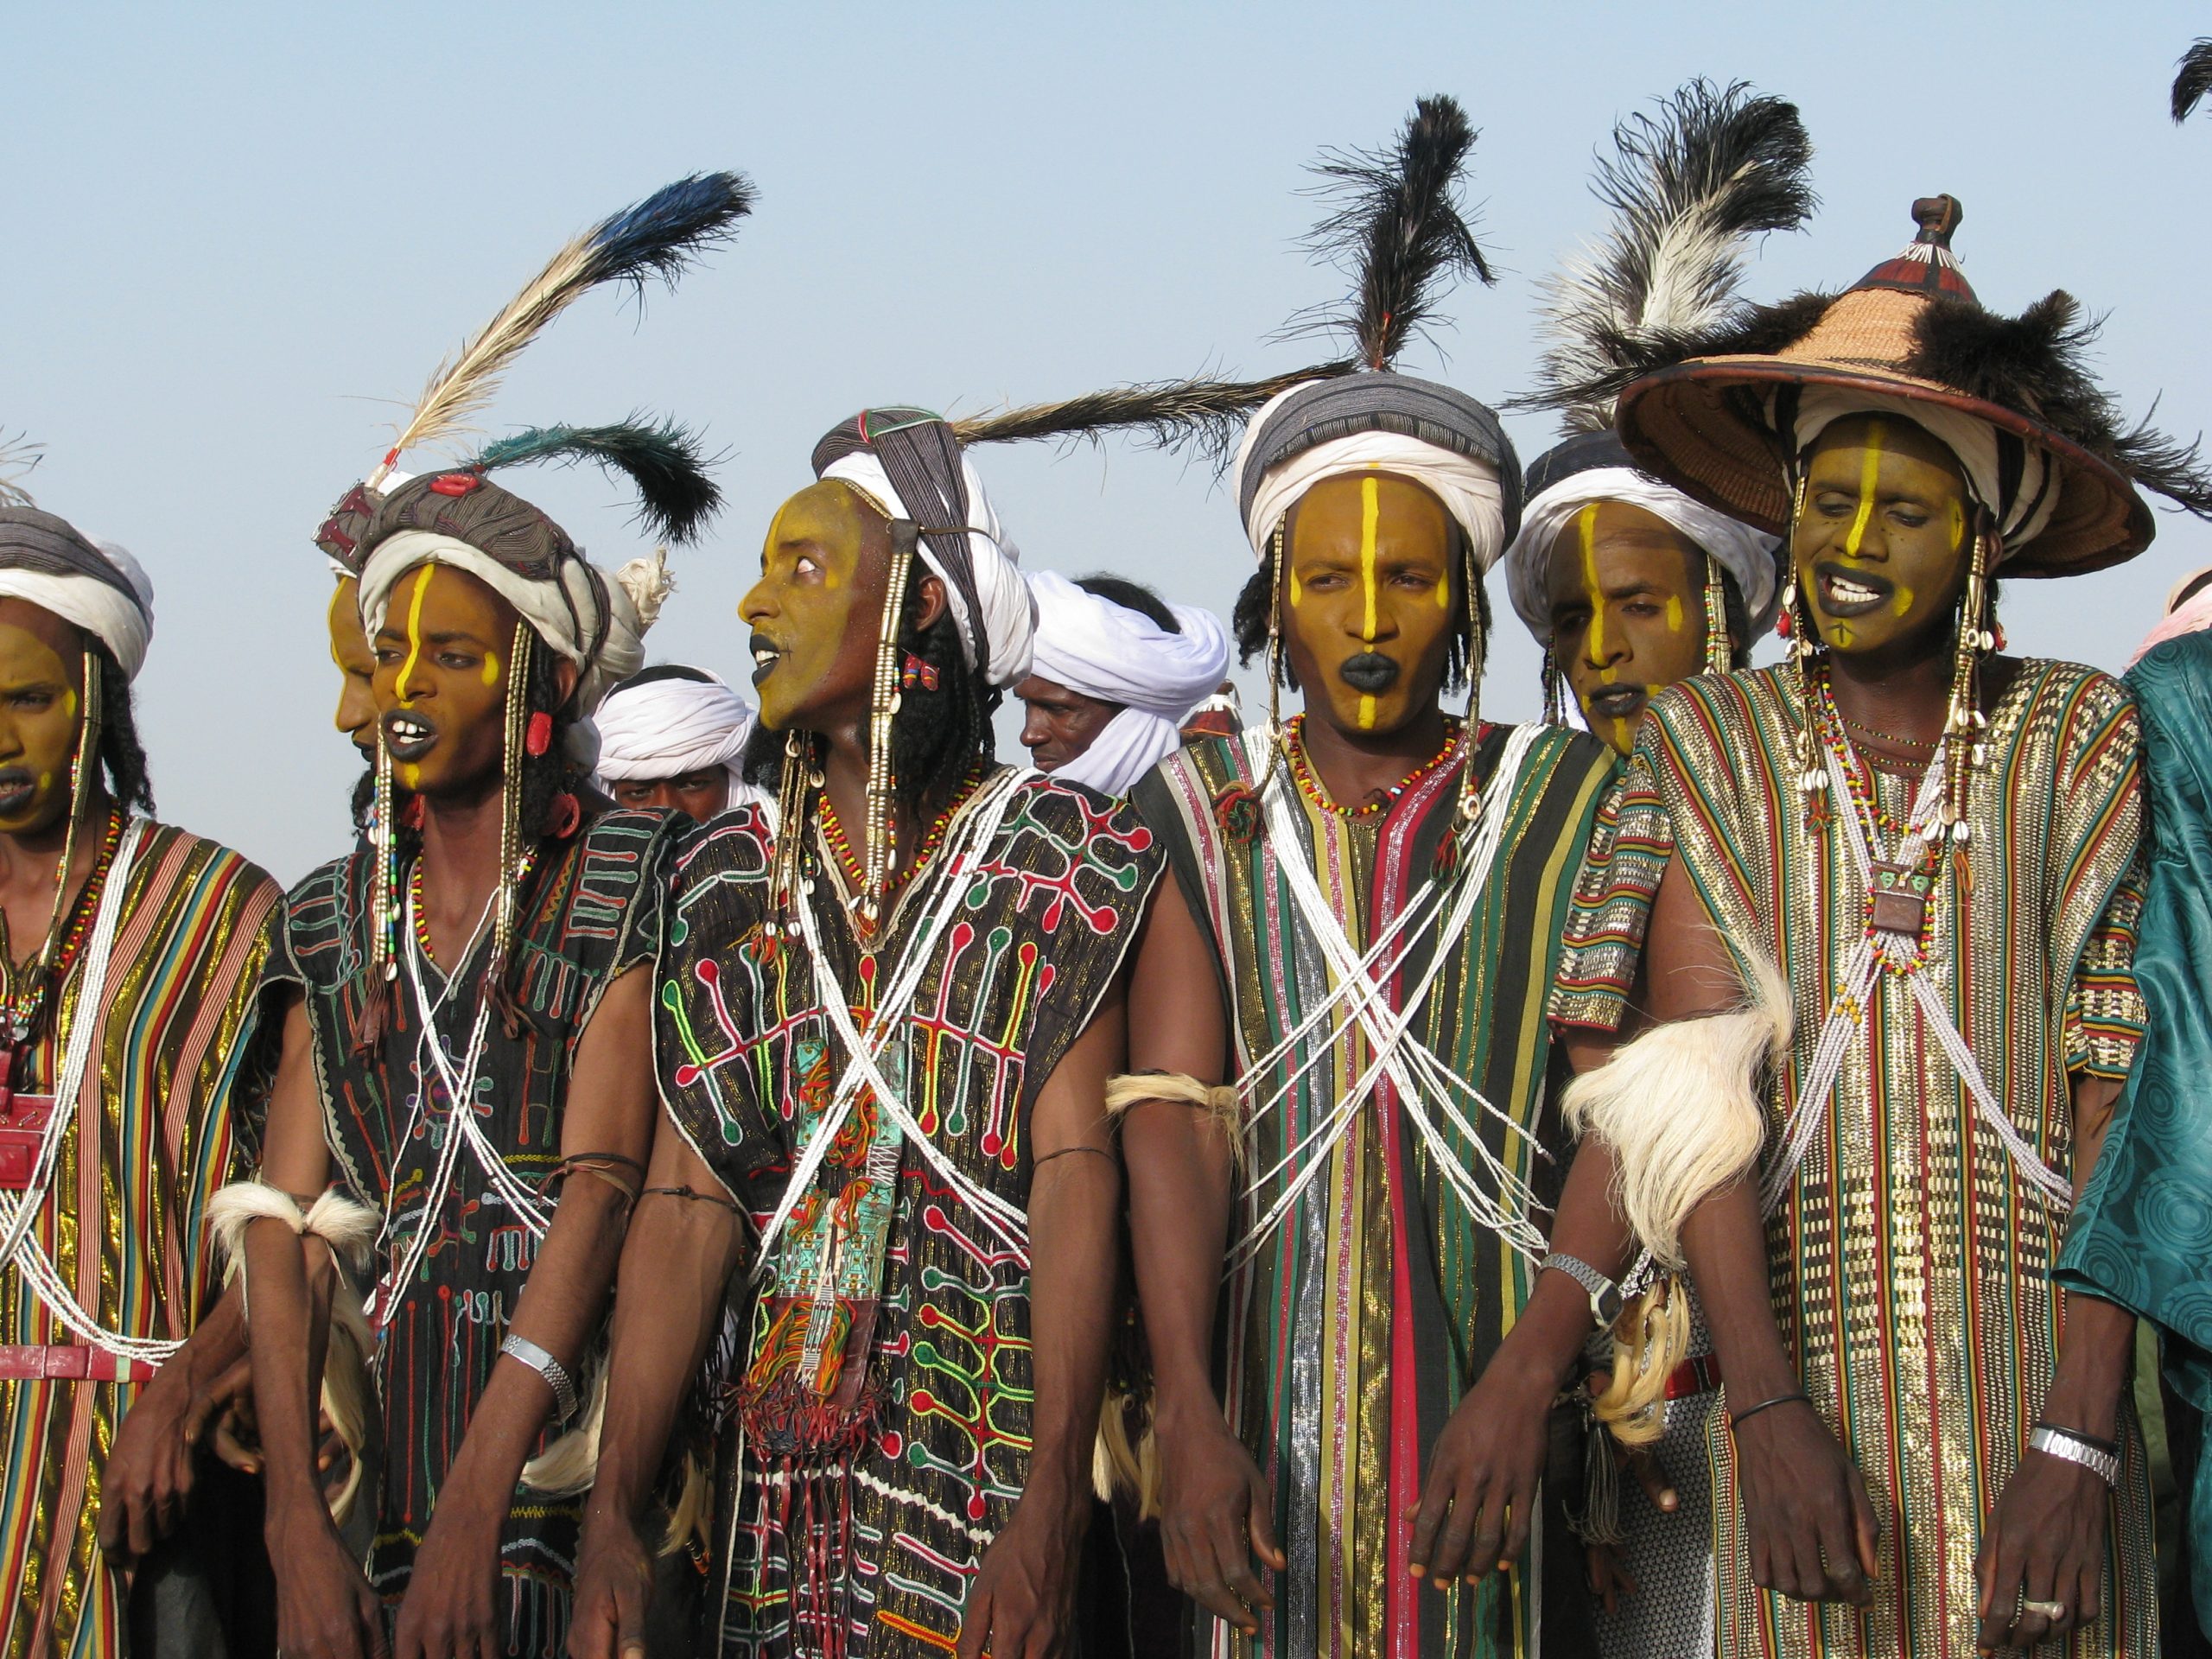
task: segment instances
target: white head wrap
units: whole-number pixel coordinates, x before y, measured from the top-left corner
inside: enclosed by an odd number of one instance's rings
[[[658,780],[721,766],[728,772],[733,790],[743,787],[741,759],[757,720],[754,709],[717,676],[703,681],[672,676],[619,689],[607,696],[593,720],[600,736],[599,778],[607,782],[637,779]]]
[[[153,587],[139,563],[120,544],[89,537],[48,515],[39,515],[54,531],[75,539],[79,547],[68,556],[81,562],[87,556],[81,549],[89,545],[127,585],[128,591],[95,575],[10,564],[0,554],[0,597],[19,598],[43,608],[101,641],[113,655],[129,679],[135,680],[143,665],[153,629]]]
[[[1800,391],[1793,434],[1796,453],[1802,455],[1827,427],[1840,420],[1865,415],[1908,421],[1923,429],[1953,452],[1977,501],[1994,512],[2004,512],[2000,537],[2006,549],[2025,544],[2044,530],[2060,498],[2058,483],[2043,448],[2022,440],[2025,455],[2021,480],[2011,504],[2002,501],[1997,429],[1985,420],[1932,402],[1824,385],[1806,385]],[[1770,394],[1768,408],[1771,420],[1775,397]]]
[[[603,642],[592,655],[593,636],[600,631],[601,584],[594,582],[584,560],[563,560],[553,581],[531,580],[464,541],[432,531],[405,530],[389,535],[372,550],[360,576],[360,607],[365,629],[372,641],[384,622],[391,589],[404,571],[430,563],[463,570],[488,585],[513,607],[547,645],[581,671],[575,700],[579,714],[590,715],[610,687],[638,671],[644,663],[643,636],[657,617],[671,585],[662,554],[630,561],[603,581],[607,612]]]
[[[983,611],[983,631],[989,645],[990,660],[976,661],[976,627],[958,586],[944,569],[925,537],[917,546],[921,560],[943,582],[966,661],[995,686],[1009,686],[1029,674],[1035,616],[1033,603],[1019,567],[1020,550],[1004,533],[974,466],[963,455],[961,461],[962,480],[968,502],[970,557],[975,583]],[[821,478],[841,480],[861,492],[887,518],[912,518],[876,454],[858,449],[824,467]]]
[[[1744,599],[1751,633],[1756,637],[1770,626],[1778,589],[1775,552],[1779,541],[1631,467],[1592,467],[1558,480],[1527,503],[1520,531],[1506,555],[1508,590],[1513,607],[1541,645],[1551,640],[1548,589],[1549,556],[1557,534],[1586,505],[1610,501],[1637,506],[1658,517],[1715,560],[1733,577]]]
[[[1124,796],[1138,779],[1179,746],[1179,725],[1221,683],[1227,671],[1230,644],[1226,632],[1212,613],[1194,607],[1171,607],[1182,632],[1167,632],[1142,614],[1086,591],[1055,572],[1039,572],[1027,578],[1039,613],[1032,672],[1082,695],[1122,706],[1082,755],[1052,774],[1058,780],[1084,784],[1110,797]]]
[[[1259,481],[1246,516],[1247,536],[1259,561],[1268,561],[1274,531],[1291,506],[1325,478],[1372,472],[1388,473],[1416,481],[1434,494],[1465,534],[1478,571],[1486,574],[1504,549],[1504,511],[1500,475],[1496,467],[1476,458],[1390,431],[1370,430],[1317,444],[1270,469]],[[1306,381],[1279,393],[1249,420],[1235,467],[1240,479],[1249,462],[1253,447],[1276,407],[1314,383]]]

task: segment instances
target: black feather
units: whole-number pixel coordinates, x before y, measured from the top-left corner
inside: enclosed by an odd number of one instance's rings
[[[1140,433],[1146,447],[1173,453],[1195,452],[1219,468],[1233,454],[1249,414],[1282,391],[1302,381],[1351,372],[1357,365],[1342,361],[1255,381],[1231,381],[1200,377],[1133,385],[1096,391],[1057,403],[1021,406],[951,423],[956,435],[963,445],[1050,439],[1096,442],[1109,430]]]
[[[1742,308],[1711,328],[1695,331],[1598,329],[1592,341],[1611,366],[1570,385],[1559,385],[1506,404],[1507,409],[1550,408],[1611,402],[1637,379],[1691,359],[1727,355],[1769,355],[1808,334],[1837,296],[1809,290],[1770,305]]]
[[[1285,335],[1347,334],[1359,362],[1370,370],[1389,369],[1409,339],[1426,335],[1446,284],[1470,273],[1489,284],[1496,279],[1467,223],[1459,200],[1466,162],[1477,137],[1458,102],[1446,96],[1421,99],[1394,146],[1382,151],[1326,151],[1313,168],[1325,181],[1315,193],[1336,204],[1304,241],[1309,252],[1343,269],[1355,279],[1348,312],[1333,306],[1315,308],[1294,318]]]
[[[1592,191],[1610,213],[1604,236],[1547,282],[1546,326],[1551,340],[1539,366],[1540,391],[1507,407],[1560,410],[1570,432],[1611,429],[1612,398],[1588,395],[1590,385],[1611,379],[1621,341],[1642,335],[1682,335],[1721,327],[1737,309],[1749,238],[1769,232],[1796,229],[1818,203],[1808,176],[1813,148],[1795,106],[1778,98],[1754,95],[1745,82],[1722,87],[1695,79],[1661,103],[1656,114],[1636,113],[1615,125],[1611,153],[1599,156]]]
[[[1904,365],[1907,372],[1957,388],[1971,396],[2031,415],[2142,486],[2199,516],[2212,517],[2212,472],[2201,459],[2197,442],[2183,443],[2152,429],[2147,418],[2130,427],[2113,400],[2096,384],[2085,362],[2101,321],[2085,315],[2073,296],[2056,289],[2013,318],[1960,299],[1931,302],[1914,323],[1914,346]]]
[[[2209,91],[2212,91],[2212,39],[2199,39],[2190,47],[2179,61],[2171,95],[2171,117],[2177,124],[2185,121]]]
[[[654,536],[679,544],[691,541],[721,505],[721,491],[709,474],[696,437],[690,429],[673,421],[651,424],[634,416],[623,423],[590,427],[560,425],[530,429],[489,445],[467,465],[480,473],[526,462],[553,461],[569,465],[588,459],[626,475],[637,491],[640,503],[638,518]]]

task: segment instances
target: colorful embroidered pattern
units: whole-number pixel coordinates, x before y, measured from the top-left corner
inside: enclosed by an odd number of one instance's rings
[[[864,1094],[803,1206],[804,1221],[782,1234],[749,1345],[750,1386],[798,1374],[816,1385],[811,1397],[755,1398],[738,1492],[723,1651],[751,1659],[841,1650],[851,1659],[953,1647],[968,1583],[1024,1484],[1033,1407],[1027,1268],[893,1131]],[[954,906],[881,1067],[917,1122],[967,1181],[1019,1205],[1027,1195],[1026,1122],[1038,1093],[1117,973],[1160,866],[1152,835],[1128,809],[1042,778],[1020,782]],[[740,811],[696,830],[680,845],[656,1005],[662,1096],[675,1123],[739,1203],[760,1214],[776,1208],[793,1160],[846,1065],[801,942],[760,950],[768,882],[769,836],[759,815]],[[808,853],[814,917],[859,1024],[941,887],[927,876],[903,891],[865,952],[843,926],[830,858],[817,836]],[[796,1296],[814,1292],[817,1254],[833,1227],[840,1232],[836,1325],[810,1334]],[[861,1249],[879,1194],[853,1190],[868,1148],[896,1175],[879,1247]],[[873,1283],[842,1274],[849,1260],[872,1262]],[[830,1456],[836,1442],[865,1421],[850,1454]]]

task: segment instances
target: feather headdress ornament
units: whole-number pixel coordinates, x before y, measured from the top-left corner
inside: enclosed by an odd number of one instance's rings
[[[31,495],[22,483],[43,459],[43,446],[29,440],[27,434],[20,434],[11,440],[0,431],[0,507],[27,507],[35,505]]]
[[[1813,148],[1795,105],[1777,97],[1755,95],[1743,81],[1719,87],[1698,78],[1661,103],[1656,114],[1636,113],[1615,125],[1611,154],[1599,156],[1592,192],[1612,216],[1601,240],[1569,260],[1546,284],[1545,325],[1552,340],[1539,363],[1540,391],[1508,407],[1557,409],[1568,435],[1612,429],[1618,375],[1637,359],[1643,342],[1708,331],[1740,312],[1739,292],[1750,238],[1769,232],[1797,230],[1818,203],[1808,177]]]
[[[647,279],[657,277],[671,284],[702,251],[727,242],[753,205],[753,187],[741,175],[724,171],[682,178],[569,240],[493,319],[437,368],[387,454],[368,481],[372,490],[381,486],[406,450],[423,443],[452,439],[489,404],[503,372],[544,327],[588,290],[608,283],[630,283],[641,296]]]
[[[639,520],[653,536],[680,544],[690,541],[721,505],[721,489],[709,475],[696,434],[675,421],[650,423],[636,414],[625,422],[597,426],[556,425],[529,429],[489,444],[467,462],[465,470],[482,474],[523,463],[546,462],[570,465],[588,460],[626,477],[639,496]]]
[[[1335,336],[1346,341],[1347,354],[1266,378],[1236,380],[1205,375],[1123,385],[1058,402],[1014,407],[952,423],[962,443],[1101,438],[1107,431],[1138,432],[1148,447],[1173,453],[1196,452],[1221,471],[1231,459],[1250,415],[1281,393],[1303,383],[1390,368],[1405,345],[1433,323],[1437,302],[1449,282],[1471,273],[1487,283],[1495,279],[1459,200],[1476,135],[1457,101],[1438,95],[1421,99],[1392,146],[1376,151],[1327,150],[1315,165],[1327,211],[1302,244],[1315,257],[1344,269],[1353,283],[1345,299],[1301,311],[1284,329],[1281,337]]]
[[[2209,91],[2212,91],[2212,37],[2196,41],[2181,59],[2171,91],[2171,112],[2177,125],[2186,120]]]

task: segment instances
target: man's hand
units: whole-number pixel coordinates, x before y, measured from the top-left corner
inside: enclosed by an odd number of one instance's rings
[[[463,1501],[440,1502],[419,1549],[397,1620],[393,1647],[395,1659],[493,1659],[505,1651],[505,1635],[495,1611],[500,1575],[500,1537],[505,1512],[479,1513]],[[458,1500],[448,1482],[445,1497]]]
[[[2037,1643],[2063,1637],[2098,1618],[2110,1491],[2101,1478],[2088,1469],[2038,1451],[2028,1451],[2002,1491],[1977,1557],[1979,1643],[1984,1649],[2030,1648]],[[2065,1611],[2058,1618],[2025,1609],[2033,1602],[2062,1604]]]
[[[1781,1594],[1804,1601],[1842,1601],[1862,1606],[1871,1602],[1878,1567],[1878,1524],[1862,1477],[1816,1411],[1807,1402],[1793,1401],[1758,1412],[1734,1432],[1738,1485],[1743,1497],[1754,1582]]]
[[[206,1391],[193,1388],[187,1367],[165,1368],[147,1383],[118,1430],[104,1473],[97,1536],[104,1550],[120,1566],[142,1558],[181,1520],[194,1485],[194,1460],[211,1416],[251,1382],[247,1364],[242,1359]]]
[[[297,1523],[273,1510],[264,1530],[277,1585],[277,1649],[289,1659],[385,1659],[387,1652],[378,1599],[323,1510],[309,1512]]]
[[[1162,1407],[1155,1421],[1161,1474],[1160,1525],[1166,1567],[1172,1583],[1216,1616],[1248,1634],[1258,1632],[1261,1612],[1273,1609],[1274,1600],[1255,1568],[1253,1556],[1277,1573],[1287,1569],[1287,1559],[1272,1535],[1273,1493],[1269,1484],[1209,1397],[1185,1413]]]
[[[1063,1497],[1033,1488],[1025,1491],[1008,1524],[987,1550],[964,1599],[957,1659],[1054,1659],[1071,1650],[1073,1601],[1077,1558],[1089,1516],[1087,1494],[1078,1491]]]
[[[1442,1589],[1463,1576],[1469,1584],[1519,1558],[1527,1544],[1549,1444],[1549,1415],[1555,1389],[1547,1375],[1510,1364],[1502,1354],[1461,1400],[1435,1443],[1418,1498],[1403,1516],[1413,1527],[1409,1552],[1409,1570]]]
[[[596,1510],[587,1522],[580,1548],[569,1650],[570,1659],[641,1659],[645,1650],[645,1627],[653,1581],[652,1558],[634,1524],[626,1516]]]

